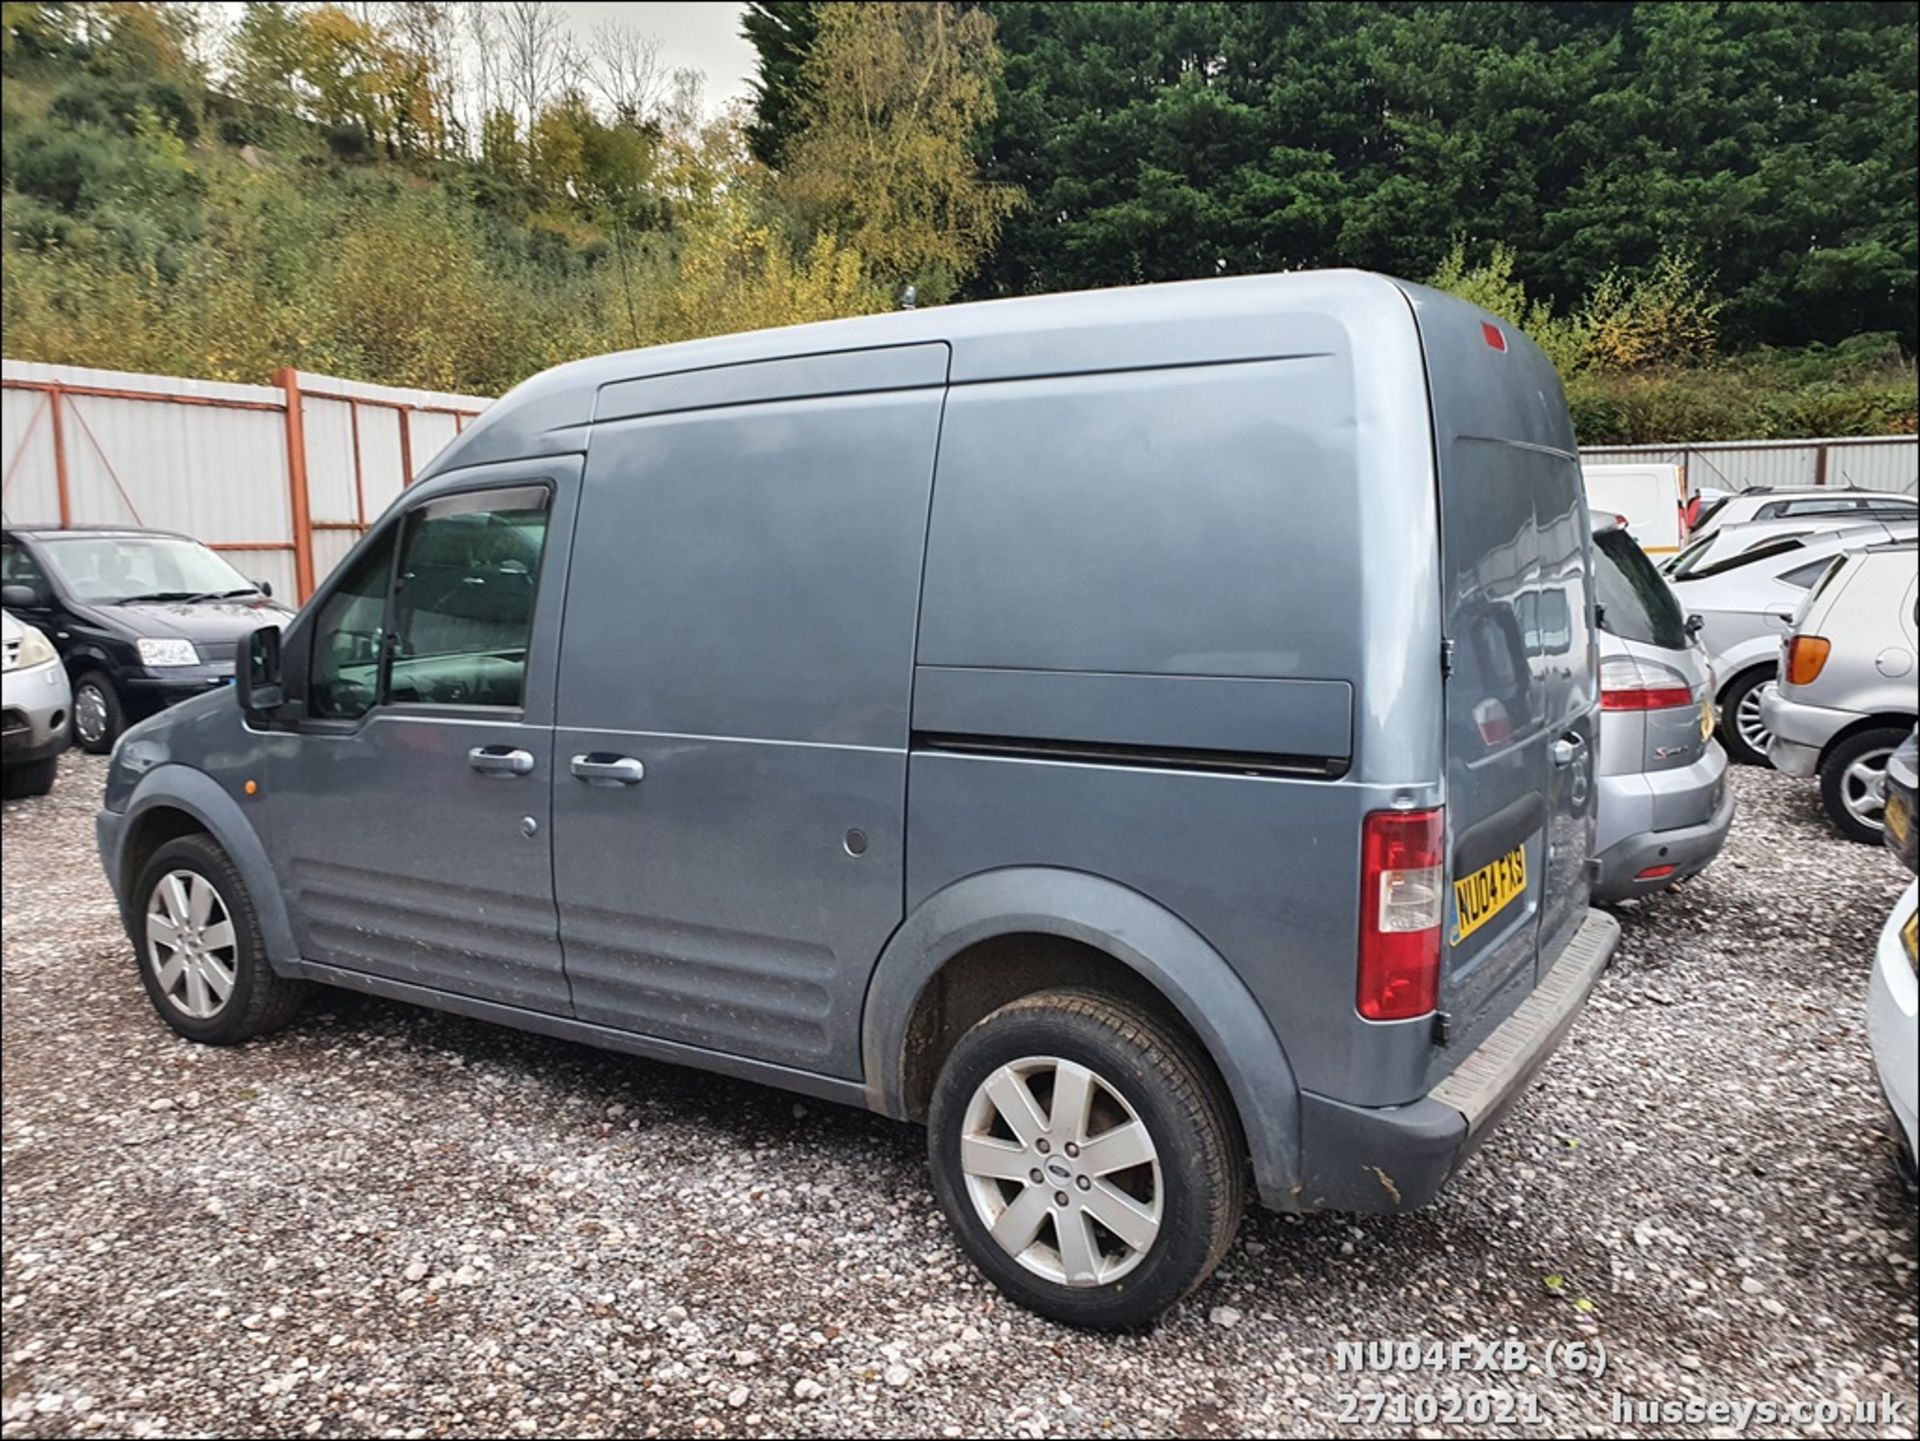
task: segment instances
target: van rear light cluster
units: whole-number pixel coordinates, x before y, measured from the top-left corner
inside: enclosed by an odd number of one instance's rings
[[[1445,903],[1443,843],[1444,811],[1435,809],[1419,811],[1382,811],[1369,814],[1364,821],[1357,1009],[1368,1020],[1401,1020],[1425,1015],[1436,1009]]]
[[[1669,667],[1630,656],[1612,656],[1602,659],[1600,670],[1602,709],[1610,711],[1643,711],[1689,707],[1696,703],[1694,693],[1685,676]]]
[[[1824,637],[1809,635],[1794,635],[1789,639],[1786,652],[1785,674],[1788,683],[1797,686],[1809,685],[1819,676],[1831,652],[1831,642]]]

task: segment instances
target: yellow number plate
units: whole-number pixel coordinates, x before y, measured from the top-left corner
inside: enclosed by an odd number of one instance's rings
[[[1920,964],[1920,913],[1908,918],[1901,931],[1901,938],[1911,963]]]
[[[1884,812],[1884,823],[1887,831],[1899,845],[1904,846],[1907,842],[1913,821],[1905,796],[1900,792],[1889,787]]]
[[[1702,701],[1701,712],[1701,732],[1703,740],[1711,736],[1716,726],[1716,718],[1712,701],[1710,699]]]
[[[1456,918],[1450,943],[1456,945],[1488,922],[1525,891],[1528,881],[1524,844],[1467,876],[1453,882]]]

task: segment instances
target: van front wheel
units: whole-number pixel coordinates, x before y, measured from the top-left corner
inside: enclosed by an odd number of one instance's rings
[[[188,1039],[209,1044],[235,1044],[279,1029],[297,1013],[305,984],[272,971],[251,900],[237,869],[225,851],[203,834],[174,839],[158,848],[137,879],[130,919],[143,982],[154,1009],[171,1028]]]
[[[1244,1199],[1245,1151],[1218,1079],[1185,1039],[1147,1011],[1094,992],[1050,991],[1011,1002],[980,1022],[953,1048],[935,1087],[929,1117],[930,1162],[938,1200],[972,1260],[1000,1289],[1022,1305],[1065,1324],[1107,1330],[1141,1327],[1203,1282],[1216,1267],[1235,1235]]]

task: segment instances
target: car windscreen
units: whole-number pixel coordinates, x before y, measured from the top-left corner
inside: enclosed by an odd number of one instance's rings
[[[1693,529],[1697,531],[1708,525],[1725,506],[1729,497],[1723,496],[1706,502],[1693,522]]]
[[[1677,580],[1698,580],[1725,573],[1795,551],[1806,549],[1801,538],[1788,538],[1768,542],[1712,562],[1694,567],[1683,575],[1676,571],[1673,578]]]
[[[1667,649],[1684,650],[1689,644],[1684,615],[1672,592],[1641,549],[1624,530],[1608,530],[1595,536],[1596,600],[1601,608],[1603,629],[1625,640],[1646,643]]]
[[[1716,544],[1717,534],[1710,534],[1690,541],[1683,549],[1664,564],[1660,569],[1677,578],[1686,576],[1708,551]]]
[[[42,553],[57,579],[74,599],[84,604],[113,604],[142,599],[186,600],[232,594],[253,594],[255,587],[218,554],[198,542],[178,537],[148,536],[63,536],[47,538]]]

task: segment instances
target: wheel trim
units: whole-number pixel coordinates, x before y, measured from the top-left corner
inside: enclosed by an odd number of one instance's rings
[[[1763,755],[1767,753],[1771,739],[1771,733],[1763,723],[1761,717],[1761,685],[1750,686],[1740,700],[1735,715],[1735,726],[1742,740],[1753,749]]]
[[[1134,1270],[1152,1250],[1161,1226],[1164,1192],[1161,1167],[1153,1137],[1127,1098],[1107,1079],[1083,1065],[1057,1056],[1027,1057],[1000,1067],[982,1082],[969,1102],[960,1137],[960,1164],[971,1204],[997,1245],[1025,1269],[1053,1283],[1078,1289],[1110,1284]],[[1046,1106],[1036,1097],[1036,1084],[1049,1095]]]
[[[212,883],[195,871],[179,869],[165,874],[150,893],[145,919],[147,958],[161,993],[170,1005],[192,1019],[207,1020],[218,1014],[232,994],[238,969],[237,938],[229,909]]]
[[[96,743],[105,737],[107,726],[107,709],[105,697],[96,685],[89,683],[81,686],[74,699],[73,723],[78,736],[87,743]]]
[[[1847,813],[1862,825],[1877,831],[1884,829],[1886,766],[1894,747],[1880,747],[1868,751],[1857,757],[1848,765],[1841,778],[1841,799]]]

